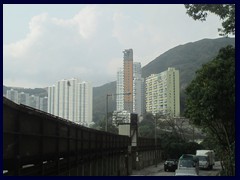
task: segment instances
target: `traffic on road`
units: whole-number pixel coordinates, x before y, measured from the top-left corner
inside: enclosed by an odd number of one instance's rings
[[[194,154],[184,154],[178,159],[167,159],[166,161],[161,163],[156,166],[156,165],[145,168],[139,171],[133,171],[133,175],[155,176],[218,176],[220,173],[221,168],[220,163],[219,161],[215,162],[215,156],[213,151],[211,150],[196,150],[196,155]]]
[[[132,176],[175,176],[175,171],[164,171],[164,162],[157,164],[157,167],[154,165],[145,168],[141,170],[133,170]],[[199,171],[199,176],[218,176],[220,172],[221,168],[220,161],[216,161],[214,165],[212,170],[209,170],[200,168]]]

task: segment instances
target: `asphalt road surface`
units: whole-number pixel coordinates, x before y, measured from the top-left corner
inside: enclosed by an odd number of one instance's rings
[[[155,165],[148,167],[145,168],[141,170],[137,171],[138,170],[133,170],[131,177],[132,176],[174,176],[175,174],[175,172],[166,172],[164,171],[164,167],[163,162],[157,165],[157,168]],[[214,166],[212,170],[208,170],[200,169],[199,174],[199,176],[218,176],[219,173],[221,169],[220,163],[221,162],[217,161]]]

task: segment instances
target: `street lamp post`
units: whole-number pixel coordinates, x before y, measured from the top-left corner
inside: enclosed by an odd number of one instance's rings
[[[105,131],[108,132],[108,97],[113,95],[111,94],[107,94],[106,99],[106,118]]]
[[[108,98],[109,96],[118,95],[130,95],[131,94],[129,91],[128,93],[124,93],[114,94],[107,94],[106,97],[106,118],[105,131],[108,132]]]
[[[157,126],[156,121],[157,117],[153,118],[155,119],[155,136],[154,134],[155,140],[155,167],[157,167],[157,142],[156,129],[157,131],[156,126]]]

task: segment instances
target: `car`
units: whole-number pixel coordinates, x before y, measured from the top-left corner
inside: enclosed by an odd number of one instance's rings
[[[175,171],[177,168],[178,164],[178,160],[176,159],[167,159],[164,163],[164,171]]]
[[[180,169],[176,169],[175,174],[175,176],[198,176],[198,174],[195,168],[182,168]]]
[[[188,168],[190,169],[192,168],[196,170],[197,176],[199,173],[199,160],[197,156],[190,154],[183,154],[179,159],[178,164],[178,168],[176,169],[184,169]]]

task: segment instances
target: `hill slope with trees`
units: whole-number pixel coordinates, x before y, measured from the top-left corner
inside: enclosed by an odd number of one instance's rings
[[[220,38],[216,39],[205,39],[198,41],[189,43],[175,47],[169,50],[156,58],[148,64],[142,68],[142,74],[144,78],[148,77],[151,74],[156,74],[165,71],[169,67],[174,67],[180,71],[181,103],[181,112],[183,112],[185,100],[185,89],[190,82],[194,79],[196,70],[198,70],[204,64],[208,62],[214,58],[218,53],[218,52],[222,47],[226,47],[227,45],[231,45],[235,46],[235,38]],[[99,87],[95,87],[93,91],[93,110],[94,122],[101,120],[95,118],[104,117],[106,113],[105,107],[106,101],[106,94],[112,93],[116,93],[116,82],[112,82]],[[109,107],[109,111],[114,110],[115,106],[115,102],[110,102],[112,103]]]
[[[219,38],[217,39],[205,39],[194,42],[192,42],[182,45],[177,46],[171,49],[159,56],[153,60],[148,64],[142,68],[142,74],[144,78],[148,77],[151,74],[156,74],[165,71],[169,67],[174,67],[180,71],[181,105],[181,113],[184,109],[185,97],[185,89],[190,82],[194,79],[196,70],[198,70],[204,64],[208,62],[216,56],[221,48],[226,46],[231,45],[235,46],[235,38]],[[116,81],[109,83],[102,86],[93,88],[93,121],[96,122],[104,118],[106,114],[106,95],[116,93]],[[47,95],[47,90],[38,88],[33,90],[29,89],[21,89],[21,91],[31,94],[37,95],[41,97]],[[109,107],[108,105],[109,113],[115,109],[115,98],[109,98]],[[11,88],[3,86],[3,93],[5,94],[6,90]]]

